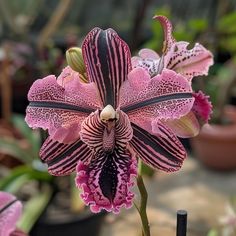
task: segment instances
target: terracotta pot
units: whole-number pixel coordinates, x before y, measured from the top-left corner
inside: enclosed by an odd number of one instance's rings
[[[209,125],[205,125],[202,129],[199,135],[191,140],[191,143],[194,155],[196,157],[204,164],[208,167],[213,169],[220,170],[236,170],[236,108],[229,107],[231,108],[227,108],[225,113],[227,117],[231,119],[232,124],[228,125],[217,125],[213,124]]]

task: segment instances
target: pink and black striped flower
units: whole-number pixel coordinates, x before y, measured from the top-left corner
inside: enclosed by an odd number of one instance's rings
[[[16,199],[16,197],[9,193],[0,191],[0,236],[26,236],[26,234],[20,230],[16,228],[16,224],[21,215],[22,207],[22,205],[20,201]]]
[[[40,157],[48,166],[48,171],[54,175],[66,175],[76,170],[77,174],[76,181],[77,186],[83,189],[82,197],[93,212],[98,212],[102,209],[119,213],[121,206],[131,207],[134,195],[130,190],[133,184],[132,177],[136,175],[137,156],[151,167],[169,172],[178,170],[186,157],[186,153],[182,145],[176,136],[162,121],[169,119],[178,119],[187,114],[192,108],[194,100],[190,83],[180,74],[168,69],[163,69],[161,73],[155,76],[150,80],[149,75],[145,70],[138,68],[131,70],[131,58],[129,49],[125,42],[112,29],[104,30],[95,27],[86,37],[82,45],[82,51],[89,83],[82,83],[77,72],[72,71],[69,67],[65,68],[58,79],[52,75],[36,81],[32,86],[28,94],[29,104],[27,110],[26,121],[30,127],[48,129],[49,136],[41,148]],[[157,135],[152,130],[152,123],[154,119],[158,128]]]
[[[139,51],[139,55],[132,58],[132,68],[141,68],[147,71],[150,75],[150,79],[161,73],[164,68],[170,69],[183,75],[189,82],[191,84],[193,77],[198,76],[207,75],[210,66],[213,65],[213,54],[200,44],[196,43],[192,49],[188,49],[189,42],[181,41],[177,42],[172,35],[172,26],[170,21],[164,16],[157,16],[153,17],[160,22],[164,32],[163,56],[159,56],[155,51],[146,48]],[[195,101],[192,110],[187,114],[179,119],[170,120],[170,119],[163,121],[176,135],[183,138],[187,138],[195,136],[199,133],[201,126],[208,122],[210,118],[210,114],[212,113],[212,106],[209,100],[209,96],[204,95],[200,90],[199,92],[193,94]],[[155,133],[157,128],[154,121],[153,124],[153,130]]]

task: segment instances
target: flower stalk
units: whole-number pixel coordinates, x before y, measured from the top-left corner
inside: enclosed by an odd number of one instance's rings
[[[150,236],[150,227],[148,218],[146,210],[147,202],[148,198],[148,194],[143,180],[142,175],[143,164],[141,160],[142,159],[139,159],[138,168],[137,184],[140,194],[140,200],[139,207],[137,204],[136,207],[140,216],[142,224],[142,236]]]

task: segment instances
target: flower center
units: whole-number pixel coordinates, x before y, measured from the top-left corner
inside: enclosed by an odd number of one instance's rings
[[[105,122],[106,123],[113,121],[118,119],[118,115],[117,113],[111,105],[108,105],[101,111],[100,116],[101,121]]]
[[[100,114],[100,118],[106,125],[103,136],[103,150],[106,152],[112,152],[115,144],[115,125],[117,118],[118,120],[118,115],[117,113],[111,105],[107,105],[101,112]]]

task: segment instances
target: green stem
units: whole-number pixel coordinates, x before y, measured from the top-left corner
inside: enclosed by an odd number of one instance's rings
[[[143,165],[141,160],[139,158],[138,173],[137,180],[137,184],[140,194],[140,204],[138,208],[137,206],[137,209],[139,213],[141,219],[142,225],[142,236],[150,236],[150,230],[149,223],[146,211],[147,202],[148,196],[142,176],[142,167]]]

